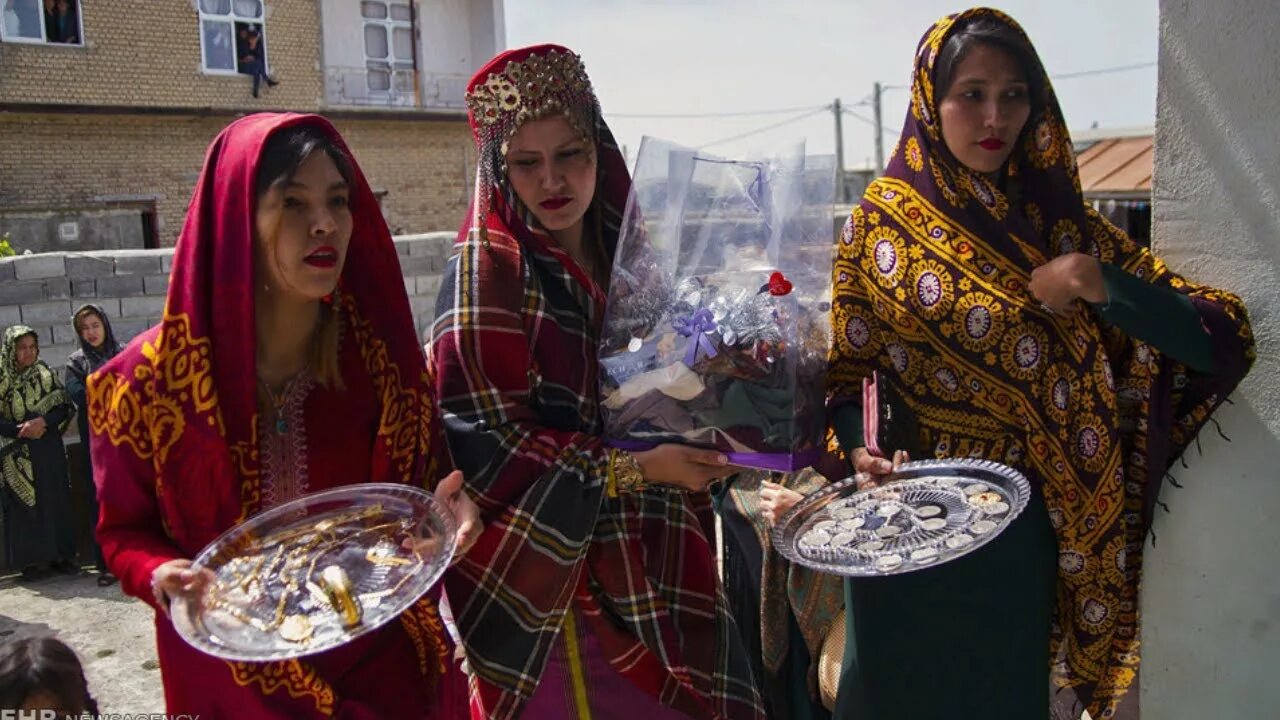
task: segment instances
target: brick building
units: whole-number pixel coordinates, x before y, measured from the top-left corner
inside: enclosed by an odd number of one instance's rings
[[[0,0],[0,233],[9,232],[14,247],[36,251],[161,247],[175,243],[206,147],[219,130],[238,116],[257,111],[322,112],[338,125],[382,201],[384,213],[393,232],[419,232],[455,228],[466,208],[473,160],[462,97],[468,75],[503,47],[503,0],[151,0],[132,4],[109,0]],[[259,31],[266,69],[280,83],[254,98],[242,58],[251,55],[245,40],[251,30]],[[58,21],[42,11],[44,6],[70,8]]]

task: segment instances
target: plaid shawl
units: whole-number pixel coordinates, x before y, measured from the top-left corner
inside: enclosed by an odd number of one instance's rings
[[[1244,306],[1234,295],[1190,283],[1084,204],[1072,147],[1059,107],[1039,60],[1031,71],[1044,77],[1046,104],[1032,113],[1007,167],[1009,193],[956,161],[940,138],[934,62],[953,29],[978,17],[994,18],[1023,33],[1010,18],[981,7],[942,19],[927,32],[917,51],[910,111],[885,176],[870,185],[840,240],[834,275],[832,401],[859,397],[861,379],[877,369],[898,381],[921,422],[922,445],[941,457],[982,457],[1015,466],[1031,477],[1043,493],[1059,545],[1059,593],[1052,649],[1054,682],[1097,717],[1136,716],[1136,698],[1121,704],[1135,679],[1139,662],[1139,588],[1143,543],[1163,475],[1243,376],[1253,360],[1253,343]],[[1048,315],[1026,290],[1031,269],[1070,251],[1091,254],[1134,275],[1190,297],[1214,343],[1215,373],[1199,374],[1085,311],[1071,316]]]
[[[709,498],[656,490],[615,498],[606,496],[607,451],[602,444],[597,389],[597,347],[606,294],[548,235],[532,228],[501,173],[492,186],[478,188],[486,212],[483,234],[466,221],[441,291],[430,353],[450,449],[487,524],[477,544],[446,578],[447,591],[473,674],[473,705],[487,718],[515,718],[536,687],[570,606],[582,614],[615,669],[661,702],[696,718],[761,718],[760,702],[717,579],[708,520]],[[599,181],[595,204],[596,236],[610,260],[617,240],[619,212],[631,187],[625,164],[593,101]],[[560,47],[542,46],[502,54],[477,75],[473,85],[510,62]]]

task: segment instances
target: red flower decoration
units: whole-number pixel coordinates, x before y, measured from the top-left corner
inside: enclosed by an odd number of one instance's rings
[[[784,296],[789,294],[793,288],[793,284],[780,272],[773,272],[769,278],[768,289],[771,295],[776,296]]]

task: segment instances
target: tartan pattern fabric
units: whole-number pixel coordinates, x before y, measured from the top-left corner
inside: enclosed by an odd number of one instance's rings
[[[495,187],[478,189],[490,202],[482,233],[467,223],[445,273],[429,356],[450,450],[484,519],[485,529],[475,546],[446,577],[447,591],[472,672],[472,713],[487,718],[516,718],[537,685],[568,609],[578,612],[616,670],[664,704],[695,718],[763,718],[761,704],[718,581],[706,498],[655,489],[611,499],[606,493],[607,451],[602,442],[597,389],[597,347],[606,294],[545,232],[533,230],[502,177]],[[586,231],[612,258],[618,213],[631,187],[625,164],[607,128],[596,113],[599,181],[595,205],[596,229]]]

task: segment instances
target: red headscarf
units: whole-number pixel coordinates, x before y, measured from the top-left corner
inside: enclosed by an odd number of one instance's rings
[[[257,412],[254,306],[254,224],[256,178],[264,146],[276,131],[307,124],[324,132],[349,158],[350,154],[333,126],[322,117],[291,114],[254,114],[230,124],[211,145],[177,246],[163,319],[90,379],[89,410],[94,433],[95,464],[107,471],[97,475],[107,504],[123,484],[111,478],[112,463],[147,466],[143,475],[153,477],[161,521],[174,546],[189,558],[223,531],[259,509],[258,460],[254,418]],[[353,231],[335,302],[342,303],[352,324],[343,331],[354,335],[377,393],[380,417],[369,477],[390,482],[421,478],[429,459],[433,405],[394,245],[375,198],[359,168],[352,161],[349,194]],[[149,572],[135,579],[134,591],[149,586]]]

